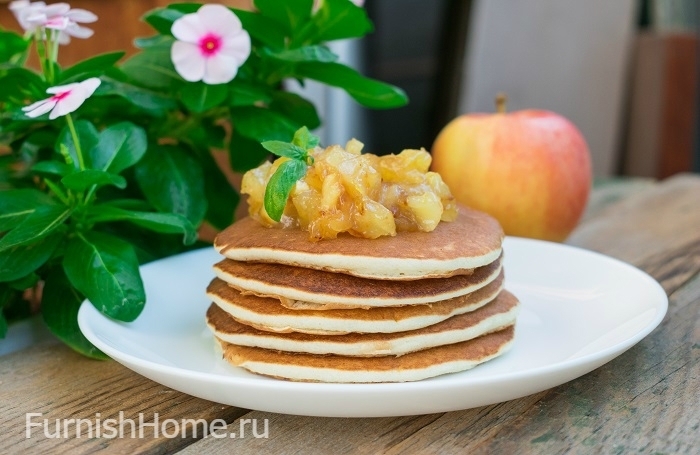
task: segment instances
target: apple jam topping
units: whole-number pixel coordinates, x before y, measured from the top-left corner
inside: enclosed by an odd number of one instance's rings
[[[428,151],[407,149],[396,155],[378,156],[370,154],[361,154],[363,143],[353,139],[344,148],[338,145],[310,150],[314,162],[308,168],[305,176],[296,182],[279,223],[270,218],[264,208],[264,199],[266,187],[270,178],[281,164],[289,158],[282,157],[272,163],[267,162],[243,175],[241,193],[248,194],[249,215],[264,225],[308,230],[311,240],[332,239],[342,232],[371,239],[387,235],[393,236],[398,231],[420,231],[429,232],[435,229],[440,221],[454,221],[457,215],[456,201],[438,173],[428,171],[432,159]]]

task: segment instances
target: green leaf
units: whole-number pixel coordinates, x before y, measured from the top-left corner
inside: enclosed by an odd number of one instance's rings
[[[279,61],[292,63],[305,62],[334,62],[338,60],[338,56],[324,46],[315,45],[313,46],[307,46],[294,49],[276,51],[264,50],[263,55]]]
[[[60,180],[66,188],[80,192],[91,188],[93,185],[99,188],[106,185],[111,185],[121,189],[125,188],[127,183],[124,177],[106,171],[95,169],[87,169],[67,175]]]
[[[283,115],[269,109],[256,107],[239,107],[231,110],[231,114],[233,122],[233,127],[243,136],[261,142],[271,140],[276,140],[287,141],[292,137],[294,133],[301,125],[296,123]]]
[[[272,94],[272,101],[269,106],[270,109],[280,113],[286,117],[292,119],[302,125],[306,126],[310,129],[315,129],[321,125],[321,121],[317,113],[315,106],[309,101],[294,93],[282,91],[278,91]]]
[[[307,166],[304,162],[292,159],[282,163],[270,179],[266,188],[264,199],[264,207],[269,217],[275,221],[279,222],[284,211],[289,196],[297,181],[305,175],[307,171]]]
[[[276,21],[264,16],[259,13],[233,9],[233,11],[240,20],[244,29],[249,33],[252,39],[275,49],[285,48],[287,36],[284,29],[280,27]]]
[[[257,141],[242,136],[234,129],[229,146],[229,155],[231,168],[236,172],[243,173],[258,166],[269,156],[269,152]]]
[[[55,232],[36,242],[26,245],[16,246],[0,253],[0,282],[7,282],[17,280],[33,272],[46,263],[64,237],[62,233]]]
[[[306,125],[295,132],[292,143],[306,151],[307,150],[316,147],[320,141],[319,137],[311,134]]]
[[[47,161],[41,161],[35,164],[31,167],[31,171],[37,173],[48,174],[52,175],[65,176],[74,172],[75,172],[75,168],[63,162],[52,160]]]
[[[171,29],[173,22],[185,14],[181,12],[170,8],[159,8],[148,12],[141,18],[147,23],[152,26],[155,30],[164,35],[171,35]]]
[[[230,92],[230,99],[229,104],[232,106],[252,106],[258,104],[268,104],[272,99],[267,86],[262,86],[235,79],[229,86]]]
[[[307,155],[307,151],[297,145],[288,142],[278,141],[266,141],[261,144],[265,149],[278,156],[291,158],[292,159],[305,161]]]
[[[342,88],[359,103],[367,107],[377,109],[392,108],[404,106],[408,101],[404,92],[397,87],[372,79],[363,76],[353,69],[338,63],[329,63],[309,62],[296,65],[295,72],[296,77],[313,79],[328,85]]]
[[[166,111],[175,109],[177,104],[172,98],[155,92],[109,78],[104,77],[102,83],[95,93],[95,97],[115,95],[120,97],[127,101],[133,105],[142,109],[155,116],[164,116]]]
[[[42,300],[42,316],[47,326],[51,332],[67,345],[79,353],[94,359],[107,359],[106,355],[89,342],[80,331],[77,320],[78,311],[83,300],[83,296],[73,288],[61,268],[54,268],[46,278]]]
[[[98,142],[99,134],[94,125],[88,121],[84,120],[77,120],[74,124],[82,152],[84,157]],[[55,148],[56,152],[61,154],[61,145],[66,147],[73,162],[74,168],[79,169],[79,163],[78,156],[73,138],[67,125],[60,132]]]
[[[204,183],[205,179],[199,162],[184,150],[176,146],[152,146],[135,168],[135,177],[146,198],[158,211],[178,214],[184,216],[196,227],[200,224],[207,210],[207,203],[204,193]]]
[[[254,5],[264,17],[268,17],[278,23],[277,29],[281,25],[288,32],[292,32],[308,21],[311,16],[313,5],[313,0],[287,0],[283,1],[275,0],[255,0]]]
[[[153,89],[166,89],[170,90],[177,87],[183,83],[183,80],[176,71],[171,60],[170,51],[170,46],[161,45],[147,48],[136,54],[126,61],[120,68],[127,77],[138,84]]]
[[[72,211],[70,207],[58,205],[45,205],[37,207],[31,214],[26,217],[0,240],[0,252],[22,245],[39,240],[48,235],[62,225],[65,220],[71,215]]]
[[[135,320],[145,306],[145,293],[139,271],[137,258],[131,244],[112,236],[96,232],[89,232],[75,238],[68,244],[63,262],[63,268],[71,284],[79,291],[86,296],[101,313],[118,320],[128,322]]]
[[[44,80],[33,71],[23,68],[10,68],[4,72],[0,86],[0,101],[10,102],[16,106],[23,106],[28,104],[26,100],[38,100],[46,97],[45,90],[49,87]],[[26,117],[23,112],[22,117]]]
[[[205,217],[208,222],[217,229],[223,229],[230,225],[233,219],[236,208],[240,200],[240,196],[231,185],[208,151],[200,154],[199,161],[206,176],[204,180],[204,190],[206,198],[206,205],[207,209]]]
[[[366,10],[346,0],[323,0],[321,6],[312,19],[314,26],[311,33],[307,33],[308,28],[305,28],[298,38],[296,36],[293,44],[297,43],[297,38],[304,40],[309,40],[314,43],[323,42],[341,39],[362,37],[373,31],[373,26],[367,15]]]
[[[74,82],[85,79],[92,76],[100,76],[109,68],[113,67],[125,54],[125,52],[119,51],[99,55],[83,60],[61,72],[60,83],[67,83]]]
[[[167,234],[183,234],[183,244],[191,244],[195,242],[197,238],[197,233],[195,227],[184,217],[180,215],[172,213],[162,213],[131,211],[108,205],[97,205],[90,208],[88,219],[88,223],[96,223],[112,221],[128,221],[145,228],[157,232]]]
[[[24,40],[22,37],[13,32],[0,30],[0,62],[7,62],[17,55],[26,51],[30,42]]]
[[[24,291],[35,286],[39,282],[40,278],[36,273],[32,272],[25,276],[7,283],[12,289],[19,291]]]
[[[97,143],[89,152],[92,168],[100,170],[107,171],[114,174],[120,173],[125,169],[135,164],[142,158],[146,151],[147,147],[147,139],[145,131],[141,128],[129,122],[122,122],[110,126],[101,132],[99,135]]]
[[[224,101],[228,95],[228,87],[224,84],[211,85],[201,82],[197,82],[181,86],[180,95],[183,104],[191,111],[197,113],[201,113],[218,105]]]
[[[47,194],[35,189],[14,189],[0,192],[0,233],[10,230],[22,222],[28,216],[33,213],[39,206],[53,206],[57,203]]]
[[[1,307],[0,308],[0,339],[4,339],[6,336],[8,329],[8,324]]]
[[[151,37],[141,38],[137,38],[134,40],[134,44],[137,48],[142,49],[152,47],[156,47],[166,45],[171,45],[173,41],[173,37],[165,35],[156,35]]]

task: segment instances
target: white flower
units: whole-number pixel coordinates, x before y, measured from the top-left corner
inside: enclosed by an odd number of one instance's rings
[[[221,5],[213,4],[206,4],[195,13],[185,15],[174,22],[171,31],[177,40],[171,48],[171,58],[177,72],[186,80],[192,82],[201,80],[207,84],[220,84],[229,82],[236,76],[238,69],[247,59],[251,51],[251,43],[249,34],[244,30],[238,17],[229,9]]]
[[[93,77],[79,83],[74,83],[61,86],[50,87],[46,92],[53,95],[49,98],[37,102],[25,107],[22,109],[29,118],[36,118],[50,111],[49,119],[53,120],[58,117],[68,114],[78,109],[84,102],[88,98],[94,93],[101,83],[99,78]]]
[[[23,29],[33,32],[38,28],[45,28],[59,31],[58,40],[60,44],[66,44],[70,42],[70,36],[74,36],[80,38],[88,38],[94,33],[91,29],[78,25],[78,23],[89,23],[94,22],[98,19],[96,15],[84,9],[71,9],[69,4],[65,3],[58,3],[47,5],[43,2],[31,2],[24,0],[20,0],[10,4],[10,9],[12,10]]]
[[[315,13],[319,10],[323,1],[324,0],[314,0],[312,8],[312,12]],[[363,7],[364,3],[364,0],[350,0],[352,3],[359,7]]]
[[[17,0],[9,3],[9,8],[14,15],[23,30],[33,32],[37,27],[37,25],[29,22],[28,18],[36,14],[41,13],[46,6],[45,2],[31,2],[28,0]]]

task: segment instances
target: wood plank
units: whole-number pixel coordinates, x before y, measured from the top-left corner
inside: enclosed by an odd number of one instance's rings
[[[700,176],[679,176],[649,188],[646,184],[633,194],[615,190],[593,211],[571,238],[572,243],[626,259],[657,277],[670,295],[669,313],[660,327],[634,347],[608,364],[578,379],[547,391],[504,403],[463,411],[414,417],[371,419],[331,419],[290,416],[253,411],[242,418],[269,419],[269,438],[263,439],[249,438],[223,441],[211,439],[198,441],[184,450],[182,454],[335,453],[419,453],[423,454],[492,453],[695,453],[699,422],[700,386],[696,379],[700,374],[700,229],[700,206],[696,203],[700,189]],[[236,431],[241,421],[229,425],[229,431]]]
[[[669,263],[690,261],[696,264],[699,259],[696,254],[700,240],[700,206],[697,198],[700,193],[700,176],[693,174],[680,174],[664,181],[651,191],[643,191],[626,198],[618,203],[607,206],[588,219],[572,233],[567,243],[601,252],[628,262],[647,270],[664,282],[674,277],[665,275]],[[682,281],[692,276],[694,267],[690,267],[680,279],[676,274],[676,279]]]
[[[144,428],[144,438],[138,438],[138,428],[132,439],[130,424],[125,425],[124,438],[75,438],[74,426],[68,425],[68,438],[49,439],[44,433],[43,426],[33,429],[31,438],[26,438],[26,413],[42,413],[32,419],[40,423],[47,418],[49,422],[49,435],[54,432],[55,419],[87,419],[95,422],[98,417],[103,421],[110,418],[118,419],[121,410],[125,419],[133,419],[138,427],[139,413],[143,413],[143,422],[153,423],[156,412],[161,423],[166,419],[204,419],[210,422],[215,419],[223,419],[228,423],[248,411],[195,398],[146,379],[115,362],[90,360],[75,353],[65,346],[56,344],[43,344],[3,357],[0,362],[0,451],[11,447],[14,453],[90,453],[100,451],[108,453],[161,453],[172,452],[193,442],[192,433],[188,432],[185,438],[153,438],[153,427]]]

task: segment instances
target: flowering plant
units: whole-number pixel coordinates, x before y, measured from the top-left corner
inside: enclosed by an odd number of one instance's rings
[[[317,128],[321,122],[312,103],[298,95],[282,90],[285,79],[311,79],[346,90],[358,103],[371,108],[390,108],[406,104],[406,96],[396,87],[368,78],[340,63],[324,43],[331,40],[360,37],[373,29],[364,9],[347,0],[255,0],[256,11],[239,11],[219,5],[182,3],[151,11],[143,17],[157,32],[154,36],[134,40],[140,51],[122,63],[123,51],[94,56],[67,68],[58,64],[59,49],[73,38],[88,38],[93,32],[84,25],[98,20],[94,14],[62,3],[50,4],[20,0],[9,5],[25,32],[24,37],[0,28],[0,337],[7,331],[7,320],[24,314],[22,292],[42,286],[41,313],[48,327],[65,343],[87,356],[104,357],[79,332],[76,315],[81,301],[87,297],[104,315],[123,321],[134,321],[146,303],[139,264],[206,244],[197,240],[197,229],[204,221],[219,229],[231,223],[239,197],[213,159],[211,149],[228,150],[232,169],[241,173],[258,165],[268,156],[262,141],[289,141],[300,127]],[[40,73],[25,66],[32,49],[38,56]]]

